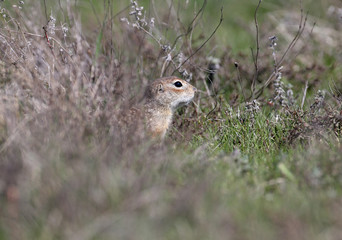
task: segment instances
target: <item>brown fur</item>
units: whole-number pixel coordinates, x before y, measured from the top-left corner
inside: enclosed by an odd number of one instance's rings
[[[192,101],[192,100],[197,89],[189,83],[176,77],[166,77],[155,80],[147,88],[145,94],[145,98],[142,105],[139,107],[131,108],[135,111],[129,110],[125,121],[132,123],[142,118],[146,125],[147,134],[153,137],[163,139],[172,122],[172,118],[175,110],[179,107],[187,104]],[[178,81],[182,83],[182,87],[177,87],[173,84]],[[136,109],[139,109],[138,115]],[[133,116],[130,112],[134,113]]]
[[[146,101],[144,105],[144,112],[148,130],[153,137],[157,137],[164,138],[164,137],[172,122],[173,113],[178,107],[188,103],[192,100],[197,89],[187,82],[183,80],[176,77],[165,77],[156,80],[147,88],[145,98],[146,96]],[[182,83],[182,87],[177,87],[173,84],[178,81]]]

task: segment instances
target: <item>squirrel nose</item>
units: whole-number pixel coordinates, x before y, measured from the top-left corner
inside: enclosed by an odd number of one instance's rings
[[[193,87],[193,91],[196,92],[197,92],[197,88],[195,87]]]

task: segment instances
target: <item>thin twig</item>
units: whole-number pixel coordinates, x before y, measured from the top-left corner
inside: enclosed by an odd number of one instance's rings
[[[303,49],[302,47],[299,51],[298,49],[297,53],[288,61],[291,62],[299,56],[299,54],[301,54],[305,48],[304,46]],[[316,22],[314,22],[310,32],[308,36],[308,37],[310,40],[313,34],[313,31],[316,25]]]
[[[214,35],[222,23],[223,19],[223,6],[221,9],[221,13],[220,20],[218,24],[212,33],[209,37],[209,38],[205,40],[201,46],[197,49],[196,49],[194,53],[193,53],[186,59],[174,70],[172,74],[173,74],[180,69],[183,65],[203,48],[206,44]]]
[[[173,0],[171,1],[168,11],[167,16],[166,20],[167,19],[165,27],[164,36],[166,36],[169,29],[170,22],[170,18],[174,2],[173,4]]]
[[[289,45],[279,61],[275,67],[275,69],[279,68],[285,59],[285,58],[287,55],[293,48],[302,35],[304,30],[305,30],[307,20],[308,12],[305,17],[304,19],[303,8],[301,8],[301,19],[299,25],[298,30],[295,36]],[[275,76],[276,76],[275,71],[273,71],[267,80],[261,88],[256,92],[256,96],[253,98],[255,99],[259,98],[263,92],[266,87],[271,83]]]
[[[166,64],[170,61],[172,61],[168,59],[168,58],[167,56],[163,64],[161,71],[160,77],[163,77],[165,70]]]
[[[46,0],[43,1],[44,5],[44,7],[46,19],[47,22],[49,20],[47,12],[47,9]]]
[[[124,8],[120,10],[109,19],[106,21],[113,21],[113,19],[120,15],[122,13],[129,9],[131,6],[131,4],[128,5]]]
[[[237,71],[238,82],[239,82],[242,94],[243,94],[244,100],[246,103],[246,98],[243,86],[242,85],[242,81],[240,73],[239,65],[236,61],[234,64]]]
[[[303,110],[303,108],[306,97],[308,86],[308,80],[306,80],[304,91],[302,100],[301,105],[301,110]]]
[[[331,93],[331,94],[335,100],[336,100],[340,103],[342,100],[342,94],[341,92],[336,85],[335,81],[334,81],[331,79],[330,83],[329,81],[329,86]],[[332,89],[331,83],[332,82],[334,86],[333,87]]]
[[[172,50],[175,49],[177,43],[182,37],[186,37],[187,36],[192,32],[195,27],[195,24],[194,24],[197,19],[204,10],[206,6],[207,2],[207,0],[205,0],[202,5],[198,12],[197,12],[195,16],[192,20],[188,26],[187,31],[184,33],[177,36],[173,43],[171,47]],[[165,69],[165,73],[167,71],[170,65],[171,64],[168,64]],[[177,57],[179,54],[179,52],[178,52],[173,58]],[[170,62],[173,63],[173,61]],[[159,60],[158,58],[157,60]],[[174,63],[173,65],[175,65]]]
[[[50,39],[51,39],[48,35],[47,27],[50,21],[50,19],[47,24],[45,26],[44,25],[42,29],[44,30],[44,36],[46,40],[48,47],[49,47],[53,57],[55,60],[55,55],[53,50],[53,46],[50,41]]]
[[[308,15],[308,11],[304,20],[303,25],[301,25],[300,24],[299,29],[295,37],[286,50],[279,62],[278,66],[282,64],[287,54],[296,44],[303,32],[306,26],[307,19]]]
[[[21,132],[28,123],[36,117],[34,116],[26,116],[22,121],[18,123],[12,133],[7,137],[6,141],[2,144],[1,145],[0,149],[0,153],[2,153],[15,141],[16,137],[23,133]]]
[[[94,5],[92,1],[89,2],[92,8],[92,10],[96,18],[98,25],[102,26],[100,19],[98,18],[98,14],[97,13]]]
[[[113,36],[114,36],[113,31],[113,21],[110,21],[110,29],[111,33],[110,46],[111,47],[110,52],[111,60],[113,60],[114,47]],[[114,18],[113,17],[113,5],[112,1],[108,0],[108,3],[110,7],[110,19]]]
[[[261,4],[262,0],[259,0],[259,1],[254,13],[254,18],[256,30],[256,54],[254,60],[255,69],[255,73],[252,82],[251,87],[252,95],[252,99],[254,99],[255,89],[256,80],[257,80],[259,72],[258,65],[258,61],[260,48],[259,39],[259,27],[257,17],[257,13]]]
[[[183,34],[178,35],[175,40],[174,43],[173,43],[171,48],[173,49],[176,45],[179,39],[190,34],[194,27],[193,25],[196,20],[201,13],[203,12],[207,2],[207,0],[205,0],[203,3],[202,7],[200,9],[192,20],[190,24],[188,26],[187,32]]]

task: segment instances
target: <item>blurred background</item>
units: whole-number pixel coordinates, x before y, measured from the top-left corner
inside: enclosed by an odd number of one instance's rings
[[[220,20],[220,9],[223,8],[224,21],[215,35],[215,40],[221,45],[228,45],[236,52],[244,51],[249,53],[250,47],[255,45],[255,35],[254,14],[258,1],[240,0],[213,0],[209,1],[197,0],[178,1],[174,0],[159,1],[153,0],[141,0],[137,3],[145,8],[148,18],[153,17],[156,19],[156,26],[162,30],[161,34],[165,35],[171,42],[175,36],[171,29],[178,24],[188,25],[204,3],[204,9],[198,21],[198,27],[194,30],[198,34],[210,34]],[[258,12],[258,19],[261,24],[272,24],[270,28],[260,26],[261,31],[263,31],[264,37],[278,34],[280,30],[287,31],[276,25],[280,22],[285,25],[292,27],[291,32],[296,32],[299,22],[301,9],[308,14],[311,27],[314,21],[319,28],[328,27],[329,23],[339,27],[341,26],[341,1],[335,0],[311,0],[295,1],[269,0],[262,2]],[[130,1],[126,0],[120,1],[74,0],[76,1],[52,1],[46,0],[47,15],[53,14],[60,17],[59,20],[64,21],[61,13],[67,10],[62,6],[67,2],[75,5],[81,17],[85,32],[91,32],[98,29],[99,25],[108,13],[109,7],[115,17],[113,21],[115,25],[120,25],[120,18],[127,16],[130,11],[129,7]],[[43,1],[41,1],[42,12],[45,7]],[[180,22],[174,21],[175,14]],[[30,5],[30,0],[25,2]],[[13,3],[6,3],[9,5]]]
[[[186,26],[189,24],[200,8],[204,6],[204,10],[198,20],[198,25],[194,33],[207,35],[211,33],[219,21],[220,17],[220,9],[223,8],[224,21],[215,35],[215,39],[220,46],[227,45],[231,47],[234,52],[250,52],[250,47],[255,45],[255,35],[254,14],[258,1],[240,0],[213,0],[209,1],[197,0],[188,0],[184,1],[170,0],[161,1],[151,0],[139,0],[138,3],[146,9],[147,18],[154,17],[156,21],[156,26],[162,30],[161,34],[171,41],[175,38],[174,33],[175,27],[180,24]],[[264,37],[279,34],[287,29],[281,29],[277,23],[281,22],[291,28],[291,32],[295,32],[298,26],[302,8],[308,15],[309,28],[314,22],[318,28],[324,28],[331,24],[336,27],[340,28],[341,24],[341,1],[337,0],[309,0],[297,1],[268,0],[263,1],[258,11],[258,22],[265,25],[271,24],[272,27],[259,26]],[[119,28],[120,24],[120,18],[127,17],[130,11],[130,0],[117,1],[79,0],[60,0],[56,1],[44,0],[40,0],[40,12],[48,17],[51,15],[57,17],[60,22],[69,22],[67,11],[67,4],[74,7],[77,11],[77,16],[81,17],[84,33],[92,33],[96,32],[104,19],[110,14],[113,18],[113,23],[115,28]],[[10,1],[3,1],[2,5],[7,8],[20,2]],[[33,5],[32,1],[22,1],[27,5]],[[178,21],[173,17],[178,16]]]
[[[14,0],[1,0],[0,6],[0,239],[171,239],[285,239],[342,240],[342,179],[341,148],[342,125],[342,4],[341,0],[263,0],[257,12],[258,0]],[[156,147],[151,141],[138,139],[118,123],[124,111],[139,103],[143,96],[145,87],[158,77],[174,75],[188,79],[198,90],[193,103],[175,113],[172,127],[163,145]],[[258,20],[258,33],[255,24],[255,12]],[[257,52],[257,32],[260,48]]]

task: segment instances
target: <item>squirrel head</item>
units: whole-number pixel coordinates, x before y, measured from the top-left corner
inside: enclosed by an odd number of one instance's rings
[[[151,85],[149,85],[146,91],[146,98],[151,101],[155,101],[159,104],[163,105],[168,106],[173,110],[183,105],[190,103],[194,97],[195,93],[198,90],[188,82],[177,77],[166,77],[155,80]]]

